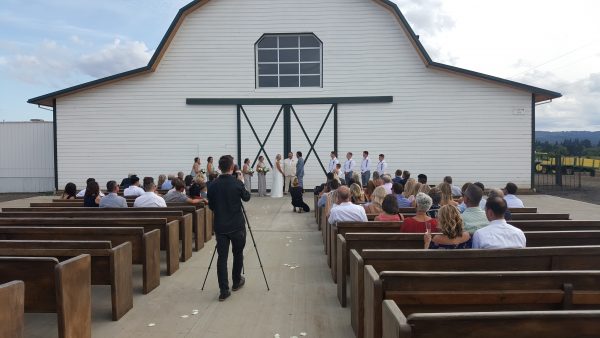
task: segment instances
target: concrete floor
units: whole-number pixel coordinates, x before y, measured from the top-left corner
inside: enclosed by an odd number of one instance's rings
[[[161,285],[149,295],[141,295],[140,271],[134,269],[134,308],[118,322],[110,321],[110,292],[108,287],[93,287],[93,336],[114,338],[137,337],[274,337],[276,333],[283,337],[299,336],[304,332],[309,337],[353,337],[349,310],[340,307],[336,297],[336,290],[326,263],[320,234],[317,230],[312,213],[293,214],[289,198],[274,199],[253,197],[246,207],[271,290],[267,292],[254,248],[249,236],[245,250],[246,286],[223,303],[217,302],[218,290],[215,265],[213,264],[205,290],[200,290],[214,247],[214,240],[206,244],[205,249],[195,253],[190,261],[181,264],[180,270],[173,276],[161,278]],[[569,212],[573,219],[600,219],[600,206],[546,195],[528,195],[522,197],[526,206],[537,206],[540,212]],[[26,337],[56,337],[56,316],[51,314],[26,314]],[[52,197],[38,197],[1,203],[0,207],[19,206],[28,206],[30,202],[47,200]],[[306,194],[305,201],[312,206],[312,194]],[[297,265],[297,269],[291,269],[284,264]],[[198,315],[193,315],[193,310],[198,310]]]

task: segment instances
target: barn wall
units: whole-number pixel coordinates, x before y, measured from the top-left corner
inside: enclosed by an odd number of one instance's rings
[[[236,106],[186,106],[185,98],[246,97],[315,97],[392,95],[395,102],[383,104],[348,104],[339,106],[339,154],[352,150],[357,155],[365,149],[374,154],[384,152],[391,170],[398,168],[428,174],[435,183],[446,175],[454,175],[456,185],[466,181],[480,180],[488,186],[500,186],[510,179],[522,187],[530,186],[531,122],[531,94],[495,84],[426,68],[392,12],[372,0],[278,0],[214,0],[187,16],[155,72],[95,88],[58,99],[58,140],[59,186],[71,180],[82,186],[87,176],[94,176],[102,183],[134,171],[143,176],[182,170],[189,173],[193,157],[199,155],[205,160],[207,155],[236,154]],[[254,44],[263,33],[313,32],[324,42],[324,61],[323,88],[255,89]],[[328,110],[316,107],[303,109],[309,115],[310,135],[315,134]],[[260,109],[248,108],[263,131],[277,106]],[[254,157],[257,151],[248,144],[256,145],[253,135],[243,129],[244,148],[242,157]],[[332,133],[328,132],[317,151],[326,164],[332,145]],[[312,162],[306,183],[308,187],[316,185],[322,176],[316,163]],[[282,143],[269,150],[272,158],[283,149]],[[297,128],[293,130],[293,139],[305,139]],[[300,150],[308,153],[308,145],[299,141]]]
[[[54,159],[53,136],[53,126],[51,122],[1,122],[0,127],[0,193],[31,192],[45,192],[54,190]]]

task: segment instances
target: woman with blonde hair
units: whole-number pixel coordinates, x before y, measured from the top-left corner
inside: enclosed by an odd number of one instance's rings
[[[431,231],[427,231],[424,236],[424,249],[466,249],[471,248],[472,243],[470,234],[466,231],[464,231],[464,223],[457,207],[449,205],[441,207],[438,214],[438,227],[442,233],[431,237]]]
[[[352,177],[353,183],[355,183],[362,187],[361,176],[360,172],[356,171],[354,171]]]
[[[452,193],[452,189],[450,184],[445,182],[441,183],[438,187],[440,190],[442,195],[442,199],[440,205],[442,206],[449,205],[453,206],[458,207],[458,203],[457,202],[453,200]]]
[[[379,214],[383,211],[382,206],[383,201],[387,194],[385,189],[382,185],[375,188],[371,197],[371,202],[364,205],[363,206],[367,214]]]
[[[351,200],[353,204],[363,204],[367,201],[366,200],[363,189],[362,188],[359,183],[354,183],[350,186],[351,196]]]
[[[413,192],[414,188],[414,185],[418,182],[413,178],[409,178],[404,185],[404,191],[403,193],[406,198],[410,198],[410,196],[414,196]]]
[[[297,177],[294,177],[291,186],[290,190],[290,194],[292,199],[293,211],[300,213],[303,211],[308,213],[310,210],[309,206],[303,201],[303,188],[299,185],[299,181]]]
[[[418,191],[419,192],[426,193],[424,194],[429,194],[429,192],[431,189],[429,185],[425,184],[421,184],[421,186]]]

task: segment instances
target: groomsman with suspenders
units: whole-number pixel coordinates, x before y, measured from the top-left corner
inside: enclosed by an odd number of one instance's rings
[[[329,173],[333,172],[336,168],[336,167],[339,162],[337,158],[337,154],[334,150],[330,153],[331,159],[329,163],[328,170]]]
[[[376,171],[379,175],[380,177],[385,174],[385,172],[387,168],[387,164],[384,159],[385,158],[384,154],[379,154],[379,164],[378,162]]]
[[[371,175],[370,169],[370,165],[369,152],[367,151],[363,151],[363,159],[361,165],[361,175],[362,183],[363,187],[366,187]]]
[[[353,175],[354,167],[355,163],[352,157],[354,155],[350,152],[348,152],[346,158],[347,156],[347,160],[344,165],[344,170],[345,180],[348,185],[348,181],[349,182]]]

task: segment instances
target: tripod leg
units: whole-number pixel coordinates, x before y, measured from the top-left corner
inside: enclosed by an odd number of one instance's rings
[[[202,286],[201,291],[203,291],[205,286],[205,284],[207,280],[209,273],[210,270],[216,253],[217,249],[216,245],[212,255],[207,272]]]
[[[253,234],[251,228],[245,209],[242,203],[242,209],[251,237],[257,256],[262,273],[266,284],[267,290],[270,291],[265,272],[262,263]]]

